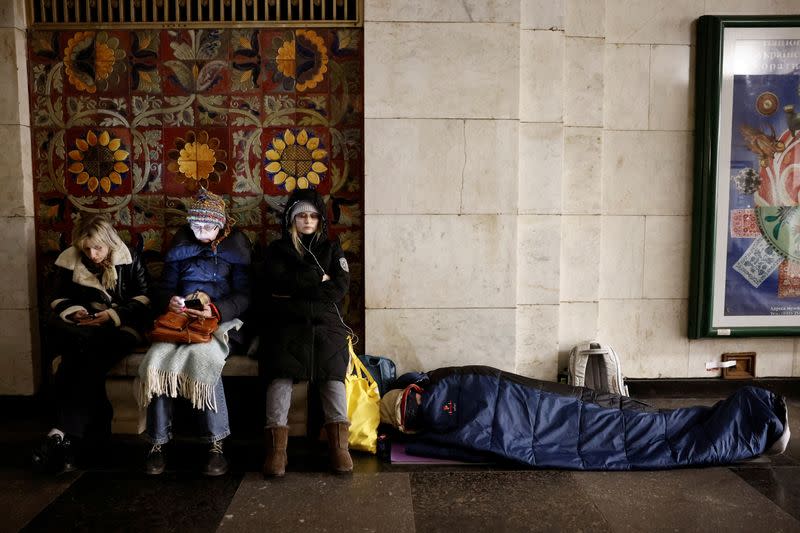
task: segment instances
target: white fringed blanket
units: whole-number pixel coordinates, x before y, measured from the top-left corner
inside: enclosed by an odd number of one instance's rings
[[[200,344],[179,344],[159,342],[153,343],[141,362],[135,386],[137,401],[142,408],[148,405],[152,397],[164,394],[173,398],[180,396],[190,400],[194,408],[202,410],[210,409],[216,412],[217,406],[213,388],[221,375],[229,351],[228,330],[233,329],[238,330],[243,324],[241,320],[235,319],[220,324],[209,342]]]

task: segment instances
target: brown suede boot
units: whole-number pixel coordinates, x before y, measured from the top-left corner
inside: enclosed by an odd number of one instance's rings
[[[348,441],[349,435],[349,423],[330,423],[325,425],[328,441],[330,457],[331,467],[334,473],[339,474],[347,474],[352,473],[353,467],[352,459],[349,453]]]
[[[283,477],[285,474],[285,469],[288,462],[286,450],[288,441],[289,426],[278,426],[265,429],[265,441],[266,455],[263,467],[263,473],[265,477]]]

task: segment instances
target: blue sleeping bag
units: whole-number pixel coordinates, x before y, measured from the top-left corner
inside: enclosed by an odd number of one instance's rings
[[[418,437],[428,444],[488,453],[535,467],[594,470],[663,469],[697,465],[717,465],[740,461],[760,455],[774,445],[781,452],[789,438],[785,402],[770,391],[754,387],[744,387],[714,406],[659,410],[627,397],[596,392],[585,388],[535,380],[483,366],[441,368],[429,373],[419,413],[426,431]]]

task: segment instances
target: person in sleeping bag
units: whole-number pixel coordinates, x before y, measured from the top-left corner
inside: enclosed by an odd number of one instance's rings
[[[790,436],[785,399],[767,390],[750,386],[743,387],[727,398],[710,407],[691,407],[675,409],[656,409],[631,398],[557,383],[536,380],[484,366],[444,367],[424,374],[416,374],[405,388],[390,391],[381,399],[381,422],[392,425],[406,433],[416,433],[407,453],[457,458],[460,449],[468,457],[476,452],[535,467],[592,470],[666,469],[679,467],[727,464],[750,459],[764,453],[777,454],[785,452]],[[410,380],[405,376],[397,379],[400,386]]]
[[[62,358],[55,375],[56,422],[44,440],[33,452],[31,460],[37,470],[56,472],[75,469],[76,448],[83,448],[89,456],[87,446],[102,443],[111,433],[112,407],[106,395],[105,381],[107,372],[132,349],[143,340],[144,333],[152,323],[149,294],[149,277],[138,253],[125,245],[106,216],[84,214],[75,226],[70,247],[60,254],[55,263],[57,284],[51,304],[52,313],[44,335]]]
[[[262,323],[260,364],[267,381],[265,439],[266,455],[262,473],[268,477],[284,476],[287,463],[288,419],[293,381],[309,381],[314,383],[319,391],[328,443],[331,470],[336,474],[352,473],[353,465],[349,450],[349,423],[344,380],[349,359],[348,336],[352,331],[343,321],[341,308],[349,286],[349,267],[338,239],[329,239],[325,205],[320,195],[314,189],[296,189],[288,199],[284,212],[282,238],[270,244],[265,255],[264,296],[266,315]]]

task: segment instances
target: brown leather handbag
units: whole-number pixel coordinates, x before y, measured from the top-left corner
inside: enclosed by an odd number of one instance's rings
[[[209,342],[213,333],[217,328],[220,320],[216,317],[208,318],[196,317],[171,311],[167,311],[155,320],[154,327],[150,334],[151,342],[164,342],[185,344]]]

